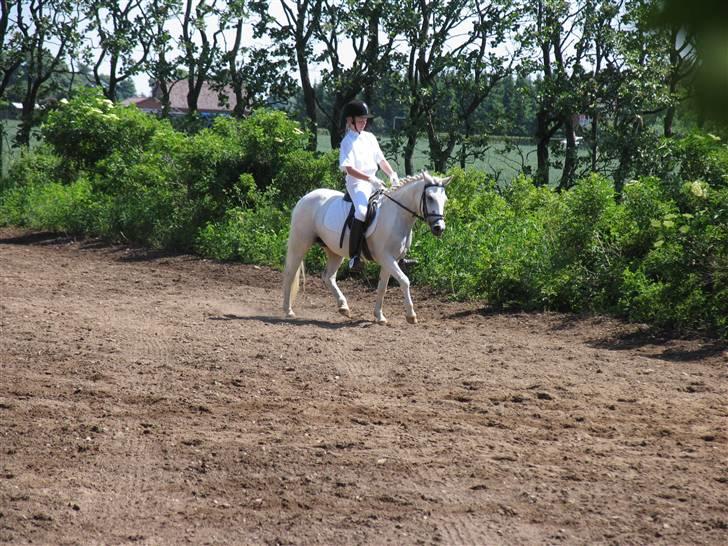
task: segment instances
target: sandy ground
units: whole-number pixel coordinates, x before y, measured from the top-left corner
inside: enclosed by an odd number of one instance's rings
[[[296,321],[282,319],[279,272],[263,268],[219,263],[37,233],[0,229],[0,542],[16,544],[508,544],[728,544],[728,350],[720,341],[658,337],[644,328],[598,317],[492,312],[481,305],[447,302],[414,288],[420,325],[406,324],[399,291],[392,287],[386,297],[387,327],[372,323],[374,294],[364,282],[348,279],[340,282],[353,310],[353,320],[341,318],[319,278],[309,278]]]

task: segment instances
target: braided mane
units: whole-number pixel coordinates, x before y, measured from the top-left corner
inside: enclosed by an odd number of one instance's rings
[[[417,182],[423,179],[425,173],[424,171],[413,175],[411,175],[400,179],[400,183],[397,187],[387,188],[386,192],[393,192],[403,188],[412,183]]]

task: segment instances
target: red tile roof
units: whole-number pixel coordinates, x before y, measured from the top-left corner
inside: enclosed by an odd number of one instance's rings
[[[198,111],[202,113],[231,113],[236,105],[236,98],[233,90],[229,86],[224,89],[222,94],[227,97],[227,103],[223,105],[220,104],[220,93],[209,86],[208,82],[204,82],[198,100]],[[184,79],[168,83],[170,87],[170,106],[172,111],[183,112],[188,112],[187,100],[188,88],[189,90],[188,80]],[[154,97],[161,98],[158,84],[153,91]]]
[[[160,101],[154,97],[130,97],[122,101],[122,104],[126,106],[133,104],[137,106],[140,110],[145,111],[153,111],[155,112],[160,111],[162,106]]]

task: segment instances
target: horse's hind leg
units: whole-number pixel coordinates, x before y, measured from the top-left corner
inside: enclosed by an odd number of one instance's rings
[[[337,300],[338,310],[342,315],[349,317],[351,316],[350,310],[346,299],[336,283],[336,278],[337,272],[344,258],[331,251],[328,247],[324,247],[327,257],[327,263],[325,269],[322,273],[322,278],[324,283],[329,289]]]

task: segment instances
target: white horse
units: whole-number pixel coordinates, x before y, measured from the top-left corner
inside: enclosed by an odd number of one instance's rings
[[[397,280],[403,295],[407,322],[415,324],[417,319],[410,293],[410,281],[398,264],[398,260],[404,257],[411,244],[411,229],[418,218],[427,222],[432,233],[439,238],[445,230],[444,209],[447,199],[445,189],[452,177],[441,179],[424,173],[403,179],[397,187],[386,189],[374,228],[367,231],[366,241],[372,257],[381,267],[374,313],[376,322],[383,324],[387,320],[382,311],[384,297],[391,275]],[[322,243],[328,259],[321,278],[336,298],[339,312],[344,316],[351,317],[347,301],[336,283],[336,274],[349,248],[349,229],[342,241],[340,234],[341,228],[335,232],[324,221],[330,207],[336,206],[341,207],[343,193],[328,189],[317,189],[303,196],[293,208],[283,283],[283,309],[288,318],[296,317],[292,307],[296,297],[305,254],[317,242]]]

